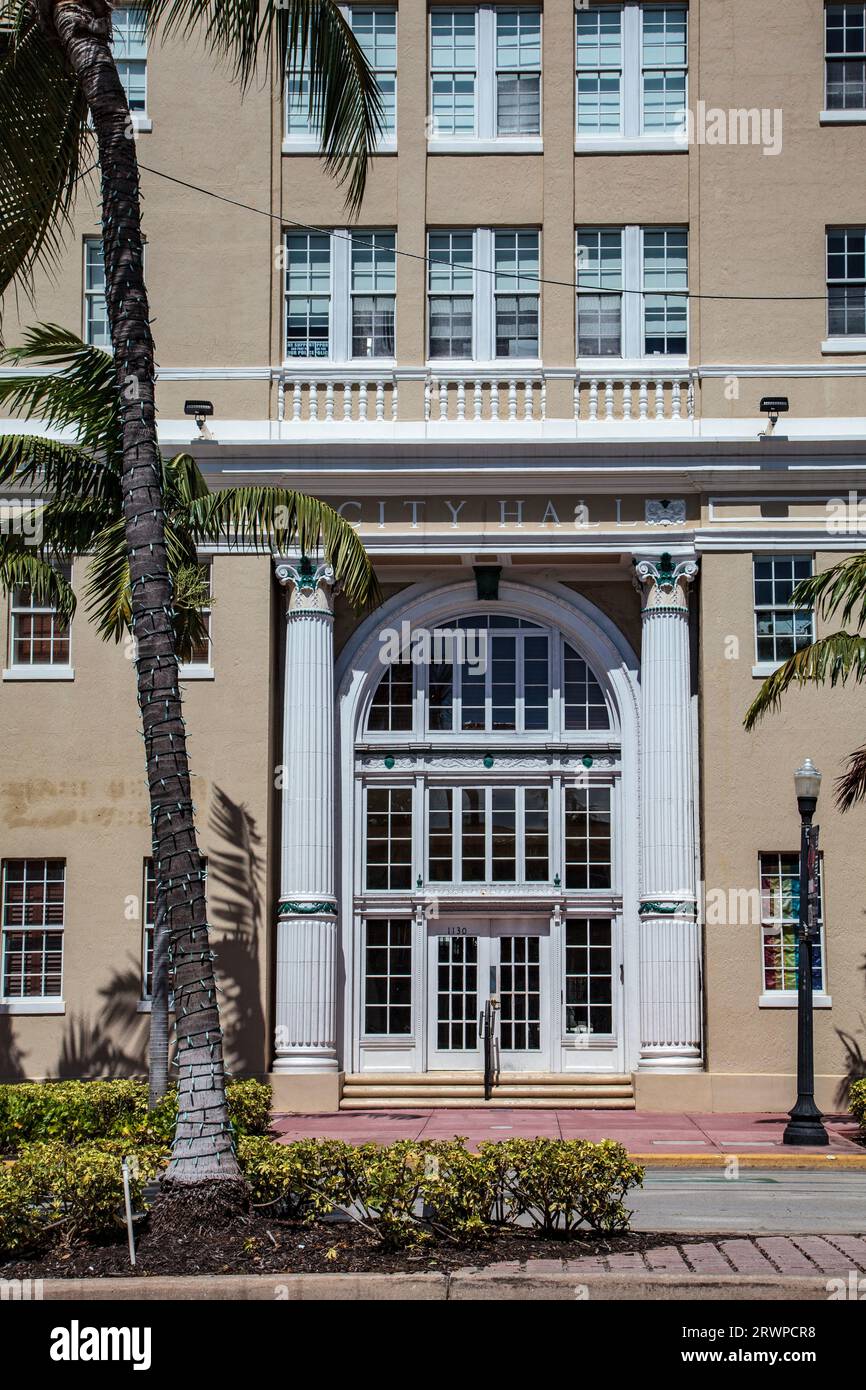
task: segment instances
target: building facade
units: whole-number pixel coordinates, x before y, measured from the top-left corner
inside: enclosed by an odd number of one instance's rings
[[[859,738],[864,697],[854,689],[796,691],[750,735],[741,722],[764,677],[828,625],[789,603],[793,584],[863,547],[866,469],[866,5],[815,0],[509,5],[401,3],[345,6],[379,80],[387,124],[356,221],[321,165],[301,86],[259,82],[243,97],[200,47],[145,39],[134,10],[115,26],[143,172],[146,266],[157,346],[160,443],[166,452],[192,451],[213,488],[245,481],[295,486],[330,501],[360,532],[386,595],[375,613],[352,613],[321,556],[255,555],[241,545],[210,550],[210,639],[182,675],[231,1069],[270,1078],[280,1105],[301,1110],[479,1103],[487,1061],[496,1102],[738,1111],[788,1108],[794,1097],[799,823],[791,773],[809,755],[822,770],[821,945],[814,974],[818,1103],[838,1108],[864,1049],[863,811],[836,812],[831,785]],[[19,589],[4,606],[0,839],[4,875],[0,1066],[4,1078],[139,1073],[147,1026],[153,897],[148,818],[130,651],[100,643],[81,606],[69,633]],[[60,272],[3,315],[7,341],[41,318],[107,342],[96,185],[85,178]],[[205,434],[183,412],[185,400],[207,398],[215,408]],[[83,595],[88,557],[79,559],[71,582]],[[774,424],[763,398],[789,402]]]

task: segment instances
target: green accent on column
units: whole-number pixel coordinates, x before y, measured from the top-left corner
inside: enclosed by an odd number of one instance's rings
[[[581,760],[584,767],[588,769],[593,766],[593,759],[590,755],[585,755]]]
[[[672,585],[674,580],[674,567],[671,554],[666,552],[662,554],[658,568],[658,582],[661,587],[667,587]]]
[[[485,768],[489,769],[494,766],[494,758],[490,754],[486,754],[483,760],[483,764]]]
[[[554,880],[554,886],[557,888],[561,887],[561,879],[559,874],[556,874]]]
[[[661,902],[653,901],[642,903],[639,908],[639,915],[670,915],[691,914],[694,910],[694,904],[682,902]]]
[[[285,900],[279,903],[278,915],[337,915],[336,905],[332,902],[297,902]]]
[[[421,890],[423,886],[423,881],[421,875],[417,876],[416,886],[417,890]]]
[[[315,588],[315,567],[313,561],[308,557],[302,556],[297,566],[298,582],[298,589],[310,590]]]
[[[395,760],[394,756],[389,754],[385,756],[384,760],[384,766],[389,770],[393,769],[395,765]]]

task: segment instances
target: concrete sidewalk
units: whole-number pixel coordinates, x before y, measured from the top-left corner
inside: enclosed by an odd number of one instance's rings
[[[831,1141],[827,1148],[801,1149],[782,1145],[786,1114],[671,1114],[636,1111],[574,1110],[533,1111],[498,1108],[453,1110],[421,1108],[402,1111],[352,1111],[318,1115],[276,1114],[273,1129],[283,1141],[305,1138],[338,1138],[353,1143],[386,1143],[401,1139],[446,1139],[463,1135],[472,1147],[483,1141],[519,1137],[581,1138],[597,1141],[607,1138],[621,1142],[635,1158],[648,1166],[719,1167],[734,1155],[745,1166],[794,1169],[820,1167],[866,1169],[866,1148],[857,1142],[858,1128],[850,1116],[824,1117]]]

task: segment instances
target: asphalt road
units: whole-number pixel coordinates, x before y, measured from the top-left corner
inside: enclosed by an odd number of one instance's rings
[[[866,1172],[759,1171],[742,1169],[737,1179],[727,1179],[720,1171],[682,1170],[647,1170],[643,1189],[629,1195],[627,1204],[633,1209],[632,1228],[642,1231],[809,1234],[866,1234]]]

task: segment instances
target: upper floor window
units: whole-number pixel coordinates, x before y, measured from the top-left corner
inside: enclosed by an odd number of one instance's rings
[[[65,864],[63,860],[20,859],[3,861],[2,937],[2,996],[7,999],[37,999],[60,998],[62,994],[65,881]]]
[[[825,103],[827,111],[866,111],[866,3],[829,4],[825,10],[826,70],[826,88]]]
[[[538,230],[431,231],[428,235],[429,358],[461,358],[484,361],[501,358],[538,358],[540,346],[539,321],[540,254]]]
[[[201,576],[207,592],[207,602],[199,610],[202,628],[201,638],[193,646],[189,660],[185,667],[185,674],[201,674],[212,669],[212,607],[211,603],[213,572],[212,562],[206,561],[200,564]]]
[[[101,237],[87,237],[84,242],[84,338],[87,343],[107,350],[112,349],[105,293],[105,277],[103,245]]]
[[[688,352],[688,230],[683,228],[628,227],[622,228],[578,228],[576,243],[577,309],[577,356],[622,356],[628,359],[660,355],[683,356]]]
[[[457,619],[433,632],[429,662],[415,665],[410,659],[388,666],[373,696],[367,723],[368,732],[413,732],[418,712],[420,734],[518,733],[610,729],[610,717],[603,690],[584,659],[570,644],[535,623],[506,616],[480,616]]]
[[[148,857],[145,861],[145,904],[142,947],[142,998],[146,1000],[152,998],[156,909],[156,877],[154,860]]]
[[[435,7],[430,11],[430,109],[432,138],[490,139],[540,136],[541,127],[541,10],[537,7],[485,6],[450,9]]]
[[[791,596],[796,585],[813,574],[812,556],[806,555],[756,555],[753,561],[757,662],[780,663],[814,640],[814,617],[812,611],[792,607]]]
[[[395,356],[396,255],[394,231],[336,230],[330,233],[289,232],[285,240],[286,358],[317,358],[341,361]]]
[[[831,337],[861,337],[866,335],[866,228],[829,229],[827,233],[828,332]]]
[[[26,585],[15,585],[12,590],[10,612],[10,663],[13,668],[38,668],[61,667],[68,670],[70,664],[70,627],[60,619],[53,606],[37,601],[31,588]],[[71,565],[59,565],[56,569],[71,583]]]
[[[596,5],[576,10],[576,132],[578,140],[597,137],[632,138],[680,135],[685,126],[687,101],[688,45],[688,10],[684,6],[629,3],[621,5]]]
[[[346,11],[351,28],[378,83],[382,108],[383,121],[382,140],[390,144],[396,136],[397,50],[397,12],[395,8],[351,5]],[[300,74],[287,77],[285,98],[285,132],[288,143],[299,141],[308,145],[318,144],[318,132],[310,122],[309,107],[310,95],[309,76]]]
[[[800,873],[799,856],[796,852],[786,853],[773,852],[760,854],[763,989],[765,993],[796,992],[798,988],[800,889]],[[812,989],[820,993],[824,988],[823,897],[822,866],[819,856],[817,877],[818,885],[818,916],[819,938],[812,947]]]
[[[112,50],[120,78],[125,90],[130,111],[145,113],[147,106],[147,40],[146,13],[143,9],[131,8],[119,8],[112,11]]]

